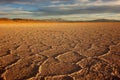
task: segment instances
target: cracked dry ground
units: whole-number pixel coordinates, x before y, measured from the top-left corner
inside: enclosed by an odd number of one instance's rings
[[[93,22],[91,23],[85,22],[83,23],[18,23],[0,24],[0,80],[120,80],[120,23],[114,22],[115,23],[109,22],[101,22],[97,23]]]

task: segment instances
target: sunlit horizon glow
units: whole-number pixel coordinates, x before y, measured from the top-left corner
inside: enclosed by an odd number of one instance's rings
[[[36,19],[54,19],[61,18],[67,20],[86,20],[103,19],[111,19],[120,20],[120,0],[1,0],[0,3],[0,18],[19,18]]]

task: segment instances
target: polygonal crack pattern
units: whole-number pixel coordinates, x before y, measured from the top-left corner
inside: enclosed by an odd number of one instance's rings
[[[120,80],[120,26],[119,28],[120,23],[101,23],[103,22],[97,23],[93,22],[93,23],[43,23],[33,23],[28,24],[26,23],[22,24],[16,23],[7,25],[3,24],[5,25],[0,24],[0,29],[2,33],[0,31],[0,80]]]

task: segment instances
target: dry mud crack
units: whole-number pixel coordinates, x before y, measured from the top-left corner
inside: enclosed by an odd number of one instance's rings
[[[91,23],[88,22],[84,23],[28,23],[9,23],[9,27],[6,23],[0,24],[0,80],[120,80],[120,27],[120,23],[118,22],[93,22]]]

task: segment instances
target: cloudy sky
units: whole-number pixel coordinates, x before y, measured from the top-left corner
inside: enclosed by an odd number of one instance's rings
[[[68,20],[85,20],[102,19],[116,19],[120,20],[120,0],[0,0],[0,18],[4,18],[2,17],[9,18],[24,18],[41,19],[47,19],[56,18],[60,18]]]

